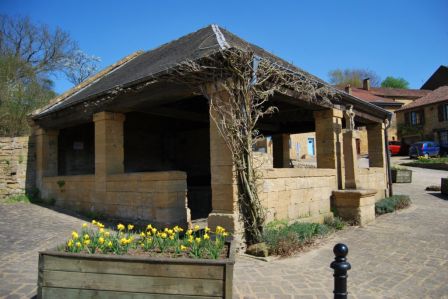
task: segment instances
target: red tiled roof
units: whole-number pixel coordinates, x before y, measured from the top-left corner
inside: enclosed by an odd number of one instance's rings
[[[382,88],[372,87],[369,91],[374,94],[378,96],[385,97],[396,97],[415,98],[419,98],[424,96],[431,92],[430,90],[411,89],[391,88]]]
[[[377,96],[369,91],[367,90],[362,89],[358,88],[352,88],[351,91],[351,95],[352,95],[361,99],[368,102],[375,103],[396,103],[394,100]]]
[[[410,109],[437,103],[445,101],[448,101],[448,86],[442,86],[426,95],[426,96],[422,97],[407,105],[400,109],[399,110],[399,111],[408,110]]]

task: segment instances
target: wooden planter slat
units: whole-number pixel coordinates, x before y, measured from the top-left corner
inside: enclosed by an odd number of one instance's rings
[[[113,299],[117,298],[122,299],[215,299],[219,297],[195,296],[177,295],[173,295],[138,293],[123,292],[111,291],[106,291],[71,289],[63,289],[59,288],[44,287],[42,290],[42,298],[61,298],[65,299],[84,298],[109,299]]]
[[[232,298],[234,251],[233,244],[229,244],[230,248],[228,258],[219,260],[197,259],[156,258],[137,256],[95,255],[66,253],[54,250],[39,253],[38,293],[38,298],[112,298],[116,297],[125,298]]]
[[[104,290],[128,292],[156,293],[169,294],[201,295],[204,296],[218,296],[222,295],[223,285],[223,281],[215,280],[182,278],[182,282],[177,278],[142,276],[96,273],[67,272],[59,271],[48,271],[44,270],[43,275],[44,281],[42,286],[66,288],[74,288],[96,290]]]
[[[198,267],[194,265],[182,264],[155,264],[150,262],[112,261],[102,261],[99,268],[98,261],[94,260],[63,257],[52,256],[44,255],[45,270],[49,270],[73,272],[93,273],[116,274],[130,275],[139,276],[137,275],[160,277],[195,278],[200,278],[220,280],[224,280],[224,269],[218,265],[211,265],[202,267]]]

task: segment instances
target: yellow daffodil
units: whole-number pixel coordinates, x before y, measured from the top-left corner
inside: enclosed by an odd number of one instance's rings
[[[209,227],[205,227],[205,233],[206,233],[210,232],[210,228]]]
[[[82,228],[87,228],[88,226],[88,224],[87,223],[83,223],[82,226]]]
[[[157,230],[156,228],[152,228],[151,231],[153,235],[156,234]]]
[[[83,243],[86,247],[87,246],[90,244],[90,240],[88,239],[86,240],[84,240]]]
[[[216,229],[216,234],[221,234],[225,232],[225,229],[223,227],[219,226],[217,226]]]
[[[77,232],[75,231],[73,231],[72,234],[72,238],[75,240],[79,238],[79,236]]]
[[[207,234],[204,234],[203,239],[205,240],[209,240],[210,238],[211,237]]]
[[[73,240],[69,240],[67,243],[68,248],[69,247],[72,247],[74,243],[74,241]]]
[[[104,228],[100,228],[99,231],[102,235],[105,231]]]
[[[180,245],[180,250],[182,251],[186,251],[188,248],[186,246],[182,245]]]
[[[199,225],[195,225],[193,229],[195,230],[193,231],[198,231],[200,229]]]
[[[142,238],[145,238],[146,236],[145,232],[141,232],[140,235]]]
[[[104,224],[103,224],[99,222],[96,223],[96,224],[98,228],[104,228]]]
[[[192,232],[194,232],[190,229],[188,229],[186,233],[188,236],[192,235]]]
[[[164,232],[160,234],[160,237],[164,239],[168,238],[167,237],[167,234]]]
[[[89,239],[90,238],[88,234],[86,234],[82,237],[85,239]]]
[[[128,224],[127,228],[128,230],[132,230],[134,227],[134,225],[130,224]]]
[[[112,245],[112,241],[109,241],[107,245],[108,247],[112,247],[113,243]]]
[[[92,220],[91,224],[92,223],[94,225],[98,224],[97,223],[96,220]]]
[[[77,241],[75,245],[77,246],[75,247],[79,247],[78,248],[82,246],[82,245],[78,240],[78,243]]]
[[[191,235],[190,235],[187,241],[190,243],[192,243],[194,241],[194,237]]]
[[[175,233],[178,233],[183,231],[184,230],[180,227],[176,225],[173,229]]]
[[[170,240],[174,240],[174,235],[170,235],[169,238]]]
[[[223,232],[222,235],[222,236],[227,237],[229,234],[227,232]]]
[[[98,241],[100,244],[104,244],[105,240],[103,237],[100,237],[98,240]]]
[[[200,239],[199,237],[195,239],[195,241],[198,245],[201,241],[201,237]]]
[[[117,229],[120,231],[124,230],[125,228],[125,226],[124,225],[120,223],[120,224],[117,225]]]
[[[109,237],[110,236],[110,232],[109,231],[105,231],[104,234],[105,237]]]
[[[127,241],[127,239],[125,238],[121,238],[120,241],[121,246],[122,245],[126,245]]]
[[[151,230],[153,228],[151,224],[148,224],[147,226],[147,230]]]

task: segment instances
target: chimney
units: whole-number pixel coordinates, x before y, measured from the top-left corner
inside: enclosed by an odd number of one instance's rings
[[[369,89],[370,91],[370,78],[367,78],[363,80],[363,89],[368,91]]]
[[[345,88],[345,92],[351,95],[351,88],[350,84],[347,84]]]

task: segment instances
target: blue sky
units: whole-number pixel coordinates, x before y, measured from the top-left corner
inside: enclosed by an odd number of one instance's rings
[[[75,0],[71,1],[35,0],[0,0],[0,14],[30,16],[34,21],[60,27],[71,34],[85,52],[102,58],[101,68],[139,49],[148,50],[212,23],[216,24],[322,78],[328,81],[328,71],[337,68],[366,68],[374,71],[384,78],[389,75],[403,77],[410,82],[410,88],[419,88],[440,64],[448,65],[448,0],[397,0],[363,1],[359,0],[297,1],[196,1],[192,0],[174,1],[130,1],[93,1]],[[55,88],[58,93],[72,86],[61,78],[55,78]]]

